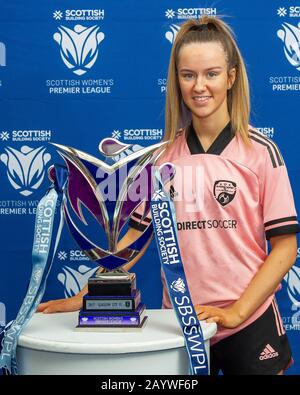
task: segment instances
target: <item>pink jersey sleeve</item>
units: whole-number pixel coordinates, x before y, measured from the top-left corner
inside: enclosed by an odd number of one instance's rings
[[[265,150],[265,156],[264,167],[261,174],[261,201],[263,212],[264,227],[267,239],[276,236],[287,234],[298,233],[299,229],[292,191],[286,167],[281,155],[276,145],[272,141],[272,152],[269,148]]]

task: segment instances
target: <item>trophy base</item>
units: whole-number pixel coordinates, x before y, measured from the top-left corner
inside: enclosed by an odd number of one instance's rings
[[[106,273],[95,274],[89,278],[88,283],[88,296],[131,296],[133,291],[136,289],[136,277],[134,273],[114,272],[104,272]]]
[[[81,327],[92,327],[90,326],[99,327],[138,327],[142,323],[143,319],[146,315],[145,303],[140,303],[136,310],[130,311],[121,310],[109,311],[87,311],[81,310],[79,313],[79,318],[78,325]]]
[[[134,273],[130,273],[126,271],[122,268],[118,268],[120,269],[110,270],[104,269],[95,273],[93,277],[100,279],[105,280],[126,281],[124,280],[130,281],[135,277]]]
[[[109,332],[135,332],[143,329],[146,322],[146,306],[141,301],[140,291],[136,289],[136,277],[134,273],[128,273],[121,269],[113,271],[103,270],[89,278],[88,283],[88,294],[83,297],[83,308],[79,311],[78,324],[75,330],[82,331]]]
[[[122,332],[139,332],[143,330],[148,320],[148,316],[145,316],[142,321],[138,326],[108,326],[108,325],[104,327],[102,325],[101,327],[97,326],[79,326],[79,325],[74,328],[74,331],[85,332]]]
[[[136,310],[141,302],[141,294],[139,290],[134,290],[131,296],[91,296],[87,294],[83,296],[83,311],[87,312],[88,311],[112,311],[116,310],[127,311],[132,311]]]

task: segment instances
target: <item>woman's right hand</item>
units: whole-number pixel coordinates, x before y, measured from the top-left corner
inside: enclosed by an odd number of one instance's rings
[[[76,295],[74,296],[69,298],[63,299],[51,300],[44,303],[39,304],[36,312],[40,312],[46,314],[61,312],[68,312],[80,310],[82,307],[82,300],[83,300],[81,295]]]

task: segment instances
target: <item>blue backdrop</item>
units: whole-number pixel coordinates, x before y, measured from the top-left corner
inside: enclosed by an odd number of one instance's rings
[[[190,17],[198,18],[201,14],[222,15],[233,28],[246,63],[250,79],[252,104],[251,123],[279,144],[288,168],[297,208],[300,209],[299,162],[298,157],[299,133],[300,47],[300,8],[296,2],[283,0],[279,2],[254,0],[248,1],[226,0],[212,1],[164,0],[126,0],[72,1],[62,0],[26,1],[11,0],[0,4],[0,96],[1,106],[0,139],[0,225],[1,229],[0,326],[14,318],[24,296],[31,271],[31,252],[35,207],[49,184],[45,170],[54,162],[61,161],[49,141],[69,145],[98,156],[98,143],[103,137],[113,136],[127,143],[146,145],[159,142],[163,134],[165,89],[167,66],[172,43],[181,22]],[[77,293],[94,270],[93,266],[78,249],[65,228],[56,254],[52,272],[49,277],[45,299],[69,296]],[[292,343],[295,365],[289,370],[289,374],[300,374],[300,264],[298,260],[283,282],[282,290],[277,294],[286,330]],[[159,308],[161,303],[160,268],[155,247],[153,243],[135,269],[144,300],[149,308]],[[85,38],[92,55],[78,49]],[[77,46],[71,46],[67,36],[72,36]]]

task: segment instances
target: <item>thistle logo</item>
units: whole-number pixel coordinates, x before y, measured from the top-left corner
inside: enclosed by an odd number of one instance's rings
[[[285,22],[282,25],[283,29],[279,29],[277,32],[277,36],[283,41],[284,45],[284,52],[287,59],[289,63],[293,66],[300,72],[300,22],[297,27]]]
[[[153,196],[153,200],[156,201],[162,201],[164,197],[165,198],[166,197],[165,193],[160,189],[156,191],[155,191]]]
[[[121,138],[121,132],[118,130],[114,130],[112,133],[112,138],[119,139]]]
[[[6,48],[4,43],[0,42],[0,67],[5,67],[6,65]]]
[[[5,148],[6,153],[1,154],[0,158],[7,168],[7,174],[9,181],[14,189],[24,196],[29,196],[40,186],[44,178],[46,164],[51,160],[51,155],[45,152],[46,148],[42,147],[34,149],[27,146],[23,146],[20,151],[10,147]]]
[[[5,141],[9,140],[10,135],[9,134],[7,131],[4,131],[0,133],[0,140]]]
[[[63,14],[62,11],[58,10],[57,10],[53,12],[53,18],[56,20],[61,20],[63,18]]]
[[[179,292],[184,293],[186,292],[186,287],[184,282],[182,278],[178,278],[178,279],[172,282],[170,286],[175,292]]]
[[[165,11],[165,16],[169,19],[173,19],[175,16],[175,11],[171,9],[169,9]]]
[[[76,295],[84,286],[87,282],[89,277],[93,275],[98,269],[98,267],[92,269],[84,265],[80,265],[78,268],[78,271],[70,267],[65,266],[62,268],[63,272],[58,274],[58,279],[64,287],[64,294],[66,298]]]
[[[96,62],[98,55],[98,47],[100,43],[105,37],[104,33],[99,31],[100,27],[98,26],[93,26],[88,28],[78,24],[74,28],[73,30],[63,26],[58,27],[59,33],[57,31],[53,36],[54,40],[60,45],[60,51],[61,57],[65,65],[75,73],[75,74],[80,76],[86,73]]]
[[[277,11],[277,15],[281,17],[282,17],[286,16],[287,12],[287,9],[284,7],[279,7]]]
[[[172,44],[174,43],[176,36],[180,28],[180,26],[175,24],[171,24],[170,27],[171,31],[167,31],[165,35],[165,38]]]
[[[66,252],[64,251],[59,251],[58,254],[58,259],[62,261],[66,260],[67,258],[68,257]]]

